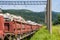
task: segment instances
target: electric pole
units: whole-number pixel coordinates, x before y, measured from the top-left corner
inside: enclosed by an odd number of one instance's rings
[[[47,0],[47,27],[50,33],[52,34],[52,9],[51,6],[52,8],[51,1],[51,0]]]

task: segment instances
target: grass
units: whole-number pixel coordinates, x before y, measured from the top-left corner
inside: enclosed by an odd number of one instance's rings
[[[60,40],[60,25],[56,25],[52,27],[52,34],[49,34],[49,31],[45,29],[47,28],[45,27],[42,28],[34,34],[33,37],[32,36],[30,40]]]

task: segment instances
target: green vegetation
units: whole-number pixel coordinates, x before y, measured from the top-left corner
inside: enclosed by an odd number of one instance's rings
[[[60,14],[58,14],[58,24],[60,24]]]
[[[30,40],[60,40],[60,25],[55,25],[57,26],[53,26],[53,30],[52,34],[49,34],[49,33],[46,29],[45,27],[41,29],[33,35],[33,38],[32,36]]]
[[[21,16],[26,20],[29,20],[34,21],[38,23],[44,23],[45,17],[45,12],[34,12],[29,10],[23,9],[19,10],[15,10],[11,9],[12,10],[3,10],[3,13],[8,13],[6,12],[13,14]],[[57,17],[57,12],[52,12],[53,17],[52,15],[54,21],[56,21]]]
[[[57,15],[57,19],[53,21],[53,25],[55,25],[60,24],[60,13],[58,14]]]

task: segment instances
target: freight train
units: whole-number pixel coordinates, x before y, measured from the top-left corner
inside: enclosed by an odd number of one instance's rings
[[[42,28],[42,25],[34,22],[29,21],[25,21],[21,16],[17,16],[9,14],[8,13],[4,14],[0,13],[0,40],[17,40],[18,37],[20,40],[20,36],[26,35],[32,32],[38,30],[41,26]]]

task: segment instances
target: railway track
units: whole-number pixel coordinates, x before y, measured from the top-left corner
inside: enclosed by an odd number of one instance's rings
[[[24,37],[25,38],[19,39],[22,40],[30,40],[32,36],[33,36],[36,31],[32,32]]]
[[[37,31],[34,31],[30,33],[23,36],[20,36],[20,40],[25,38],[35,33]]]
[[[34,31],[32,32],[19,37],[17,37],[17,40],[18,40],[24,40],[32,36],[36,31]],[[11,38],[8,39],[11,40]],[[14,40],[13,38],[12,40]],[[21,39],[19,39],[19,38],[20,38]],[[15,40],[16,40],[16,39],[15,38]]]

